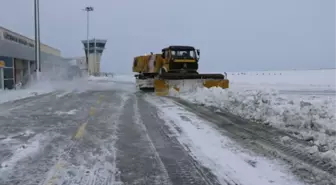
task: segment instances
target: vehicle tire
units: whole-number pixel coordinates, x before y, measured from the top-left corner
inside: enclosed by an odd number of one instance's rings
[[[163,74],[167,72],[166,71],[164,68],[160,68],[159,74]]]

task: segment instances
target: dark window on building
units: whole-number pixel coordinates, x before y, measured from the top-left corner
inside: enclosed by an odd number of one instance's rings
[[[4,80],[4,88],[7,89],[13,89],[14,85],[14,80],[12,79],[8,80]]]
[[[3,68],[4,74],[4,79],[9,79],[13,78],[14,74],[13,76],[13,68]]]
[[[100,54],[102,54],[103,50],[97,50],[96,52]]]
[[[102,48],[106,47],[105,46],[105,43],[96,43],[96,46]]]

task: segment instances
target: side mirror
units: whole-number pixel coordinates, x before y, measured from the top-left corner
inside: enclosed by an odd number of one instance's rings
[[[197,51],[197,55],[200,55],[200,49],[195,50]]]
[[[163,59],[165,58],[164,53],[162,53],[161,56]]]

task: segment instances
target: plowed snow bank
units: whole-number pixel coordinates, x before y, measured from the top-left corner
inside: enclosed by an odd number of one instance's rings
[[[336,118],[335,114],[336,108],[336,101],[334,96],[323,96],[319,97],[315,96],[304,96],[279,94],[278,91],[272,90],[246,90],[239,88],[224,89],[216,88],[207,89],[205,88],[199,88],[192,93],[178,95],[184,99],[206,106],[216,107],[222,110],[227,111],[246,119],[255,121],[259,123],[270,125],[289,132],[294,135],[305,140],[312,142],[314,146],[312,149],[313,152],[321,152],[323,156],[336,162]]]
[[[258,185],[274,185],[278,184],[285,185],[303,184],[291,174],[287,167],[275,160],[270,160],[264,157],[259,156],[252,152],[242,148],[237,143],[225,136],[219,131],[214,128],[209,124],[194,114],[182,109],[174,103],[170,101],[165,101],[161,99],[149,96],[145,99],[158,108],[158,115],[165,123],[169,128],[171,135],[176,136],[179,142],[184,146],[186,150],[190,151],[190,155],[202,163],[206,167],[210,169],[217,177],[221,184]]]
[[[90,81],[107,81],[118,82],[122,82],[135,83],[135,79],[134,76],[130,75],[121,75],[117,74],[113,76],[107,76],[109,77],[103,76],[89,76],[88,79]]]

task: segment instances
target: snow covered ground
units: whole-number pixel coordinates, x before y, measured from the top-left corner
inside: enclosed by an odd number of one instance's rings
[[[336,86],[336,74],[335,69],[327,69],[323,70],[302,70],[280,71],[266,71],[244,72],[231,72],[227,73],[230,80],[231,86],[236,84],[241,86],[244,85],[250,86],[257,85],[265,85],[270,86],[274,88],[284,89],[306,89],[313,90],[311,89],[331,90],[335,90]]]
[[[318,152],[324,157],[336,163],[336,115],[335,74],[335,70],[312,70],[310,71],[285,71],[236,73],[229,73],[228,77],[230,81],[230,89],[225,89],[213,88],[209,89],[203,88],[198,88],[192,92],[176,94],[173,95],[206,106],[216,107],[220,110],[227,111],[246,119],[251,120],[287,131],[296,136],[311,142],[315,145],[309,150],[312,152]]]
[[[336,126],[335,113],[336,107],[335,97],[332,93],[335,86],[334,81],[330,80],[335,74],[330,72],[326,73],[319,73],[321,82],[304,83],[304,79],[314,75],[309,72],[298,73],[296,78],[293,71],[290,78],[285,72],[281,72],[282,78],[271,80],[272,75],[252,78],[253,75],[259,76],[259,72],[251,72],[250,75],[228,75],[231,82],[230,88],[225,90],[216,88],[210,89],[199,88],[194,91],[177,95],[184,99],[207,106],[213,106],[221,110],[228,111],[244,118],[273,126],[292,133],[298,137],[308,140],[314,144],[310,151],[319,153],[328,159],[336,161]],[[249,151],[238,146],[231,140],[212,128],[206,122],[202,121],[192,113],[183,111],[182,107],[174,106],[168,102],[162,103],[159,98],[150,98],[146,100],[157,106],[160,117],[175,135],[178,139],[202,164],[210,169],[220,178],[221,182],[234,182],[238,184],[301,184],[287,169],[277,162],[255,155]],[[0,92],[0,103],[11,100],[60,90],[65,94],[76,91],[85,91],[91,89],[97,90],[120,88],[131,89],[132,85],[121,87],[120,83],[134,83],[134,77],[130,75],[117,75],[113,77],[92,77],[65,82],[54,82],[46,81],[35,84],[25,89],[10,91]],[[63,116],[77,114],[76,108],[69,111],[61,111],[56,113]],[[17,148],[18,155],[11,158],[12,162],[19,160],[22,153],[27,151]],[[40,147],[39,142],[29,147],[31,154]],[[308,91],[312,94],[301,94]],[[287,82],[285,78],[294,80]],[[299,75],[306,74],[305,78]],[[326,94],[324,90],[328,90]]]
[[[109,76],[111,77],[101,76],[89,76],[88,80],[91,81],[105,81],[118,82],[135,83],[135,80],[134,76],[128,75],[114,75],[113,77]]]
[[[191,151],[191,155],[202,163],[206,167],[210,169],[218,177],[221,184],[230,184],[271,185],[285,185],[304,184],[294,177],[288,169],[278,162],[254,154],[246,149],[239,147],[239,145],[215,129],[203,120],[180,107],[176,106],[173,102],[159,98],[147,97],[146,100],[156,106],[160,117],[170,129],[173,135],[177,137],[180,143],[182,143],[187,151]]]

